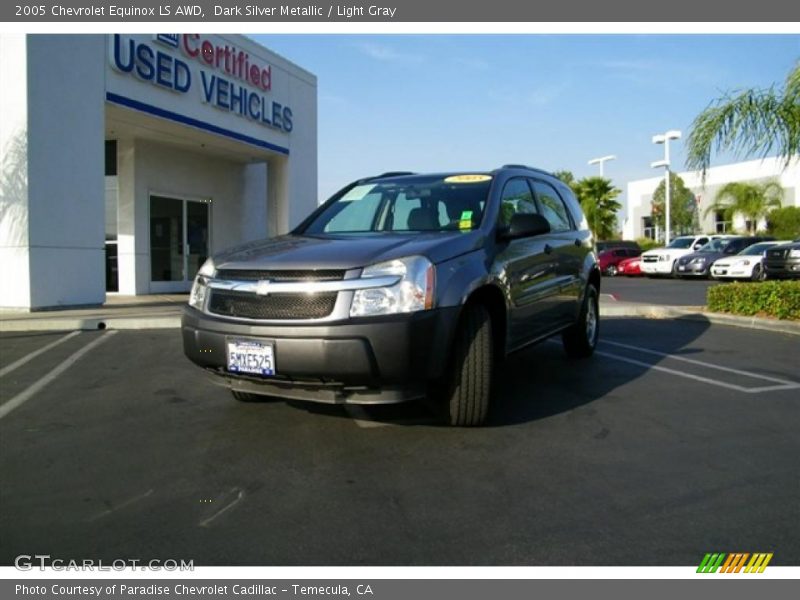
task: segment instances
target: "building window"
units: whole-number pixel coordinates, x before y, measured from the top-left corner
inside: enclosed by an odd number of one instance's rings
[[[655,240],[656,238],[656,229],[653,225],[653,220],[651,216],[642,217],[642,229],[644,237]]]
[[[117,176],[117,140],[105,140],[105,176]]]
[[[716,233],[721,234],[727,233],[731,228],[731,222],[725,220],[724,211],[718,210],[715,213],[715,229]]]

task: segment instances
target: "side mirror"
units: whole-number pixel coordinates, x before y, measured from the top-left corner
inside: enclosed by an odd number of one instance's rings
[[[549,233],[551,230],[549,222],[540,214],[520,213],[516,213],[511,217],[511,221],[509,226],[500,232],[500,238],[508,240],[535,236]]]
[[[704,245],[702,244],[698,243],[693,246],[693,250],[697,251],[698,250]]]

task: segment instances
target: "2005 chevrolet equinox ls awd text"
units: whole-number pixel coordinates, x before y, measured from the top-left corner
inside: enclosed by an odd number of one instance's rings
[[[490,172],[437,174],[388,173],[354,182],[326,201],[290,234],[239,246],[211,257],[198,271],[182,321],[183,349],[190,360],[219,377],[240,401],[254,400],[263,395],[331,403],[391,403],[427,397],[439,401],[448,424],[478,426],[487,419],[493,371],[504,355],[560,333],[569,357],[587,357],[593,353],[599,335],[598,300],[600,277],[588,224],[570,188],[547,172],[520,165],[508,165]]]

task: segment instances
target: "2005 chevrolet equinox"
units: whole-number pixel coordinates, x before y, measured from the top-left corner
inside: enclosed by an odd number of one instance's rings
[[[599,339],[598,300],[600,277],[588,224],[570,188],[549,173],[520,165],[508,165],[490,172],[430,174],[389,173],[356,181],[334,195],[288,235],[246,244],[215,255],[198,271],[181,324],[186,357],[227,383],[236,399],[248,402],[263,395],[331,403],[392,403],[427,397],[439,400],[450,425],[475,426],[486,421],[495,365],[509,353],[560,333],[569,357],[588,357]]]

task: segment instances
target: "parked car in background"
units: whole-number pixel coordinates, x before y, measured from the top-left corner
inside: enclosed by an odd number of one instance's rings
[[[747,279],[755,281],[760,281],[766,278],[766,270],[764,266],[764,260],[768,249],[778,245],[792,243],[788,241],[763,241],[751,245],[734,256],[719,258],[711,265],[711,276],[716,279]]]
[[[693,277],[698,278],[707,278],[710,274],[711,265],[718,259],[727,256],[735,255],[755,243],[774,240],[774,238],[766,237],[751,237],[737,236],[716,239],[712,240],[695,252],[687,254],[677,259],[677,264],[674,275],[679,278]]]
[[[642,259],[641,266],[643,272],[649,277],[673,275],[674,270],[677,266],[677,259],[698,250],[712,239],[731,237],[723,235],[698,235],[694,236],[680,236],[673,239],[668,246],[647,251],[641,255]]]
[[[617,275],[634,276],[640,276],[643,274],[641,268],[641,256],[631,257],[620,262],[617,268]]]
[[[598,254],[598,263],[602,274],[609,276],[616,276],[619,263],[626,259],[639,256],[642,251],[632,248],[623,248],[621,247],[608,249],[603,251]]]
[[[636,241],[626,240],[604,240],[596,242],[596,249],[598,253],[614,248],[624,248],[636,250],[638,251],[637,255],[641,253],[641,248]]]
[[[800,278],[800,242],[793,242],[793,243],[776,246],[767,250],[764,262],[768,279]]]

